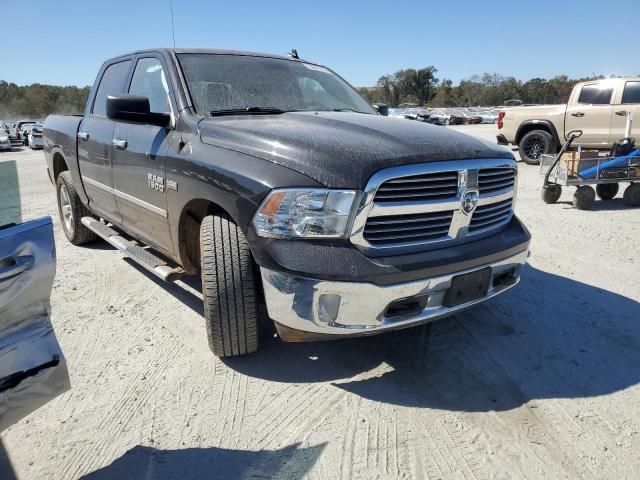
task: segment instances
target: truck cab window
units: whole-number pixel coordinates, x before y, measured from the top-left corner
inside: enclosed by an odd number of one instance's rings
[[[156,113],[171,113],[168,91],[169,92],[167,80],[162,65],[158,59],[154,58],[141,58],[137,63],[133,76],[129,90],[129,94],[144,96],[148,98],[151,112]]]
[[[622,98],[622,104],[640,104],[640,81],[631,81],[625,83],[624,91]]]
[[[613,87],[603,87],[600,83],[595,85],[587,85],[583,86],[577,103],[596,105],[609,105],[613,91]]]
[[[104,72],[99,85],[94,101],[92,113],[95,115],[106,116],[106,101],[108,96],[117,94],[124,93],[125,84],[130,67],[131,61],[129,60],[110,65]]]

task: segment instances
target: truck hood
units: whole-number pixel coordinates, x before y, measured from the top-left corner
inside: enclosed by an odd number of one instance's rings
[[[199,132],[203,143],[213,145],[258,157],[298,171],[331,188],[348,188],[361,189],[375,172],[388,167],[408,164],[476,158],[513,158],[511,152],[492,143],[445,128],[411,120],[393,119],[387,117],[349,112],[291,112],[277,115],[252,115],[206,118],[199,123]]]

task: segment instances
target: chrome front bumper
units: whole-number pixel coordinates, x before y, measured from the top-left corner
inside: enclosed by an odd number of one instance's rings
[[[266,302],[269,315],[277,324],[296,331],[329,336],[341,336],[371,334],[422,324],[450,315],[493,297],[513,287],[519,282],[521,270],[529,253],[525,251],[501,261],[468,270],[454,272],[446,275],[386,286],[379,286],[372,283],[327,281],[293,276],[262,268],[261,272]],[[444,306],[445,295],[455,276],[486,268],[491,266],[491,279],[487,293],[484,297],[451,307]],[[403,302],[412,307],[404,314],[402,308]]]

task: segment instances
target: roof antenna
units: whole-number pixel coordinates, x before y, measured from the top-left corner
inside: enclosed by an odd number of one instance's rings
[[[289,56],[296,59],[299,59],[298,53],[296,49],[295,48],[291,50],[291,52],[287,54]]]
[[[171,22],[172,32],[173,48],[175,52],[175,32],[174,21],[173,4],[173,0],[170,0],[170,6]]]

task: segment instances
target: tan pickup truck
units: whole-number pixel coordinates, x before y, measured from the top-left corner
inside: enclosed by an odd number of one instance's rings
[[[588,81],[577,84],[572,91],[568,104],[531,106],[506,108],[499,113],[498,122],[499,133],[497,137],[498,144],[505,145],[514,144],[519,147],[521,158],[528,164],[538,164],[540,155],[546,153],[556,153],[565,141],[567,133],[573,130],[583,130],[582,136],[574,141],[573,145],[593,149],[609,149],[614,142],[624,137],[628,112],[633,112],[635,121],[632,130],[632,136],[640,138],[640,77]]]

